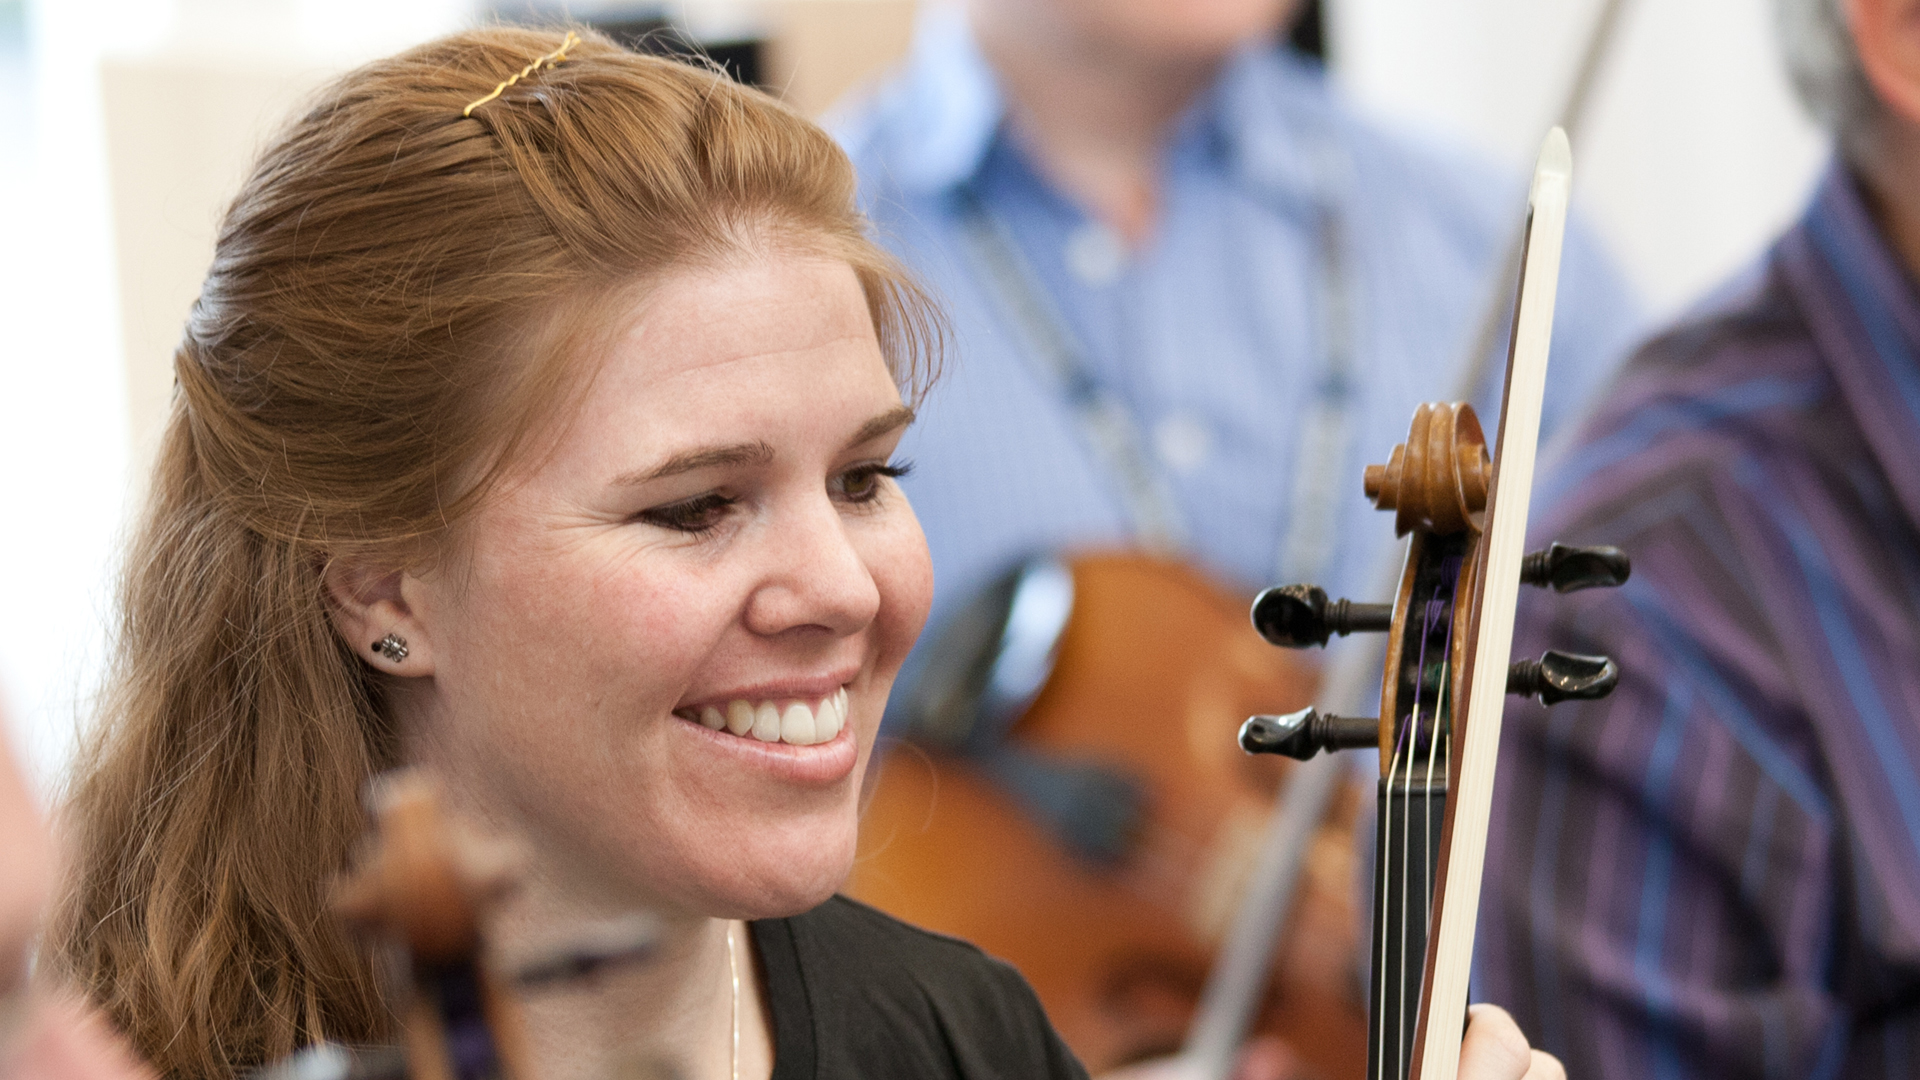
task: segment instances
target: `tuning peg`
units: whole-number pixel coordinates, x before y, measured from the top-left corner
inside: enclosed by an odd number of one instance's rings
[[[1292,648],[1324,646],[1333,634],[1387,631],[1392,624],[1392,605],[1354,602],[1344,599],[1330,601],[1324,589],[1311,585],[1288,585],[1266,589],[1256,597],[1252,609],[1252,623],[1265,640],[1277,646]]]
[[[1549,706],[1565,700],[1592,700],[1607,697],[1617,685],[1619,674],[1618,666],[1609,657],[1571,654],[1549,649],[1536,661],[1520,660],[1510,665],[1507,683],[1508,694],[1526,697],[1538,697],[1542,704]]]
[[[1543,550],[1525,554],[1520,578],[1524,584],[1550,588],[1562,593],[1597,587],[1618,587],[1629,579],[1631,568],[1629,557],[1620,548],[1609,546],[1575,547],[1555,542]]]
[[[1358,718],[1319,714],[1310,707],[1290,714],[1252,716],[1243,724],[1238,737],[1241,747],[1249,754],[1272,753],[1302,760],[1310,759],[1322,750],[1341,750],[1376,746],[1379,741],[1379,721],[1374,718]]]

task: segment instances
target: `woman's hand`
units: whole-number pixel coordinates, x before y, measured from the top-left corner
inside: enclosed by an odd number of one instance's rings
[[[1565,1070],[1557,1059],[1543,1051],[1531,1049],[1523,1033],[1505,1010],[1491,1004],[1478,1004],[1468,1007],[1469,1023],[1463,1039],[1458,1080],[1566,1080]]]

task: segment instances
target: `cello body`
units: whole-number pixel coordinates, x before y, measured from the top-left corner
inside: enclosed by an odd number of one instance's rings
[[[1074,599],[1049,676],[1006,736],[1037,755],[1103,765],[1136,781],[1143,793],[1142,820],[1123,856],[1103,865],[1073,852],[964,756],[900,742],[888,747],[872,785],[850,894],[917,925],[963,938],[1016,965],[1033,986],[1063,1037],[1093,1072],[1180,1048],[1216,949],[1237,907],[1276,796],[1291,765],[1240,753],[1230,735],[1247,713],[1305,704],[1316,686],[1315,668],[1297,655],[1269,649],[1247,623],[1244,603],[1184,564],[1136,553],[1108,552],[1070,558]],[[1314,1074],[1334,1079],[1362,1075],[1365,1014],[1356,996],[1353,830],[1358,789],[1342,799],[1314,839],[1301,893],[1257,1027],[1282,1038]]]

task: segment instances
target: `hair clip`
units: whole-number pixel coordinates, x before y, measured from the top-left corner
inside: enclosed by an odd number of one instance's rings
[[[517,73],[500,83],[488,94],[466,106],[461,115],[465,117],[471,117],[474,109],[498,97],[508,88],[545,66],[550,67],[565,61],[567,50],[581,41],[573,31],[568,31],[560,46],[552,52],[538,57]]]

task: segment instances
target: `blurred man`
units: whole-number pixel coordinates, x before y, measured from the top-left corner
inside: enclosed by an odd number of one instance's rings
[[[934,552],[937,618],[1017,556],[1130,541],[1181,552],[1240,589],[1285,580],[1317,580],[1333,589],[1366,589],[1390,533],[1361,497],[1360,468],[1401,441],[1416,403],[1461,394],[1473,334],[1507,242],[1525,211],[1525,184],[1382,129],[1345,105],[1318,64],[1279,44],[1298,0],[976,0],[927,12],[905,71],[836,124],[861,174],[864,197],[886,240],[928,280],[950,311],[956,336],[950,368],[902,450],[917,466],[908,488]],[[1564,265],[1548,425],[1568,416],[1624,351],[1637,326],[1629,291],[1588,236],[1575,229]],[[1500,384],[1498,362],[1474,392],[1490,424]]]
[[[1894,1077],[1920,1073],[1920,291],[1920,0],[1777,0],[1790,69],[1813,111],[1832,129],[1838,155],[1799,223],[1714,303],[1641,351],[1542,492],[1560,501],[1541,536],[1622,545],[1634,558],[1634,579],[1621,590],[1532,598],[1516,653],[1554,643],[1615,656],[1624,671],[1620,688],[1605,702],[1510,710],[1500,790],[1481,937],[1485,996],[1509,1006],[1530,1036],[1580,1077]]]

